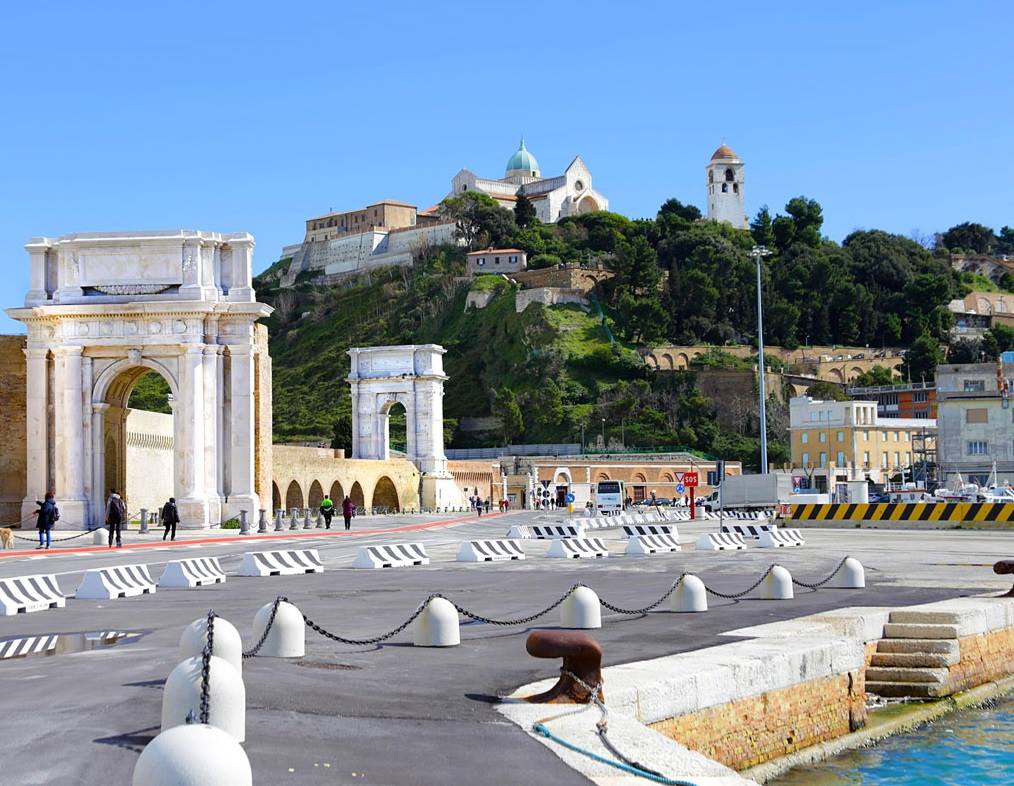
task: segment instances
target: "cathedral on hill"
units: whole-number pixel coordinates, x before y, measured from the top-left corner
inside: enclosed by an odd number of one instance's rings
[[[481,178],[466,168],[461,170],[453,177],[450,197],[474,190],[489,195],[504,207],[513,208],[519,195],[523,194],[533,203],[538,219],[545,223],[554,223],[563,217],[608,209],[608,199],[593,188],[591,172],[580,156],[576,156],[561,176],[543,177],[536,159],[526,147],[522,137],[519,148],[508,160],[504,177],[499,179]]]
[[[707,182],[707,219],[729,224],[738,229],[748,229],[749,225],[745,209],[744,188],[744,165],[735,152],[726,144],[722,144],[713,154],[706,168]]]

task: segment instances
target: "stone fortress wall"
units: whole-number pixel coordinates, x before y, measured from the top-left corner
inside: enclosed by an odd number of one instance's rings
[[[0,421],[0,524],[4,525],[18,521],[21,517],[21,507],[26,491],[26,453],[24,449],[26,430],[26,415],[25,396],[27,377],[27,370],[25,354],[26,337],[17,335],[0,336],[0,412],[4,413]]]

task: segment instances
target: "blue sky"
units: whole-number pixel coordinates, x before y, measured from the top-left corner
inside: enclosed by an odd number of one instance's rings
[[[462,167],[497,178],[522,133],[546,175],[559,174],[576,154],[582,155],[613,210],[634,217],[652,215],[668,196],[704,206],[704,165],[723,140],[745,160],[748,212],[804,194],[824,205],[826,234],[839,241],[856,227],[931,233],[965,220],[1014,225],[1012,60],[1007,35],[1014,21],[1014,4],[999,2],[710,3],[642,2],[290,3],[19,3],[6,6],[0,40],[0,195],[0,242],[7,274],[0,281],[0,304],[19,305],[29,280],[23,244],[33,235],[103,230],[181,227],[254,233],[256,270],[271,264],[283,244],[300,241],[304,218],[333,209],[351,209],[385,197],[428,206],[446,195],[451,177]],[[2,316],[0,332],[18,332],[19,325]]]

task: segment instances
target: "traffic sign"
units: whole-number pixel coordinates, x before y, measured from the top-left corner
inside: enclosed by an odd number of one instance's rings
[[[679,495],[685,493],[685,484],[681,483],[676,486],[676,491]]]
[[[565,499],[566,503],[572,503],[574,502],[576,498],[574,494],[572,493],[567,493]]]
[[[698,472],[685,472],[682,481],[683,485],[687,487],[697,487],[699,484]]]

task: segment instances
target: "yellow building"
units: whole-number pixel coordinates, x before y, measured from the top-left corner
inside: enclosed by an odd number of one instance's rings
[[[910,480],[912,464],[921,462],[924,451],[936,441],[936,420],[928,419],[878,417],[876,401],[823,401],[801,396],[790,400],[790,439],[793,474],[804,479],[803,485],[825,493],[850,480],[871,480],[875,483],[882,483],[895,473],[904,471]]]

